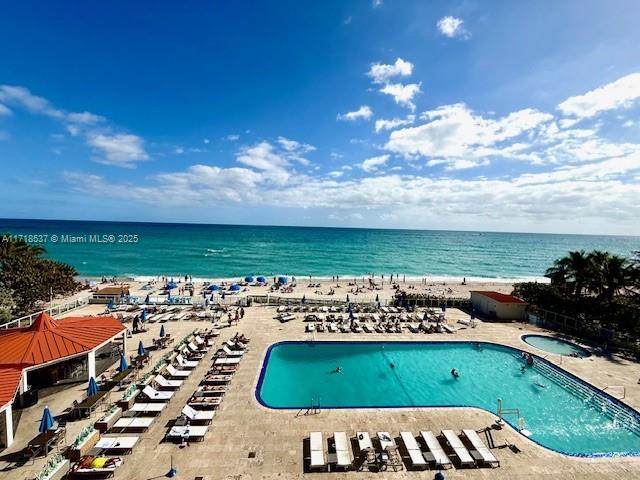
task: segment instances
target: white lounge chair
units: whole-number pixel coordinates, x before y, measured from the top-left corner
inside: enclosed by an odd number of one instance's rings
[[[470,452],[474,458],[484,464],[493,467],[500,467],[500,462],[498,460],[480,438],[475,430],[467,429],[463,429],[462,433],[473,447]]]
[[[144,387],[141,393],[145,396],[151,401],[167,402],[171,399],[175,392],[163,391],[159,391],[155,389],[149,385]]]
[[[400,435],[407,451],[412,465],[415,468],[424,469],[428,467],[428,463],[425,459],[417,442],[412,432],[404,432],[400,432]]]
[[[345,432],[334,432],[334,438],[336,454],[336,466],[343,468],[348,468],[353,464],[353,460],[349,446],[349,442]]]
[[[182,370],[176,369],[173,365],[169,364],[166,368],[166,371],[171,378],[186,378],[190,375],[191,371],[187,370]]]
[[[165,389],[176,390],[180,388],[184,381],[182,380],[170,380],[166,379],[163,375],[159,374],[153,380],[158,384],[160,388]]]
[[[135,414],[155,416],[162,412],[162,410],[166,407],[166,403],[147,403],[142,402],[138,403],[135,403],[128,411]]]
[[[420,433],[431,455],[434,459],[434,463],[436,467],[445,468],[450,468],[453,466],[451,461],[444,451],[442,447],[435,436],[432,431],[421,431]]]
[[[315,330],[315,324],[311,323],[308,323],[305,327],[305,331],[308,333],[314,332]]]
[[[221,356],[236,357],[240,357],[244,355],[244,351],[232,351],[226,344],[222,346],[222,348],[218,350],[217,355]]]
[[[461,466],[474,466],[475,462],[473,458],[458,436],[451,430],[442,430],[441,432],[444,437],[449,445],[454,451],[456,456],[457,456]]]
[[[119,436],[115,437],[101,437],[94,446],[95,452],[107,454],[126,453],[130,452],[135,446],[139,440],[139,436]]]
[[[186,439],[190,441],[199,441],[203,440],[209,427],[205,426],[199,426],[190,425],[186,426],[172,426],[167,434],[167,439],[179,440]]]
[[[198,363],[199,362],[195,361],[186,360],[181,353],[176,356],[176,362],[177,360],[179,366],[184,369],[193,369],[197,367]]]
[[[220,357],[215,359],[215,365],[231,365],[238,364],[242,358],[238,357]]]
[[[210,424],[214,417],[215,411],[197,410],[186,404],[183,408],[181,413],[189,420],[191,424]]]
[[[320,469],[326,467],[325,455],[324,450],[322,434],[321,432],[310,432],[310,469]]]
[[[147,430],[155,420],[153,417],[123,417],[118,419],[112,427],[112,429],[122,431],[126,431],[133,430],[142,432]]]

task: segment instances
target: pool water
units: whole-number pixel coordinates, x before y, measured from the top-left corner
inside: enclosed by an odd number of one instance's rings
[[[570,356],[589,357],[590,353],[585,349],[571,342],[566,341],[543,335],[525,335],[521,337],[524,342],[534,347],[552,354]]]
[[[525,367],[518,350],[500,345],[474,342],[282,342],[271,346],[265,358],[256,392],[257,400],[267,407],[281,409],[302,409],[319,403],[320,408],[412,407],[470,406],[496,412],[498,398],[502,399],[504,408],[518,408],[527,428],[531,433],[530,438],[543,446],[569,455],[590,456],[619,455],[640,455],[640,414],[630,408],[537,357],[532,367]],[[519,419],[508,415],[505,420],[517,428]],[[461,375],[457,380],[450,374],[455,367]],[[341,372],[333,373],[339,366]]]

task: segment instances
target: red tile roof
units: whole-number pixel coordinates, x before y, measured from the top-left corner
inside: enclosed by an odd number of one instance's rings
[[[26,368],[89,352],[122,332],[125,328],[120,321],[113,317],[70,317],[59,320],[54,320],[44,311],[37,318],[30,327],[0,331],[0,381],[2,385],[0,389],[0,407],[13,400],[20,379],[21,371]]]
[[[493,291],[472,291],[469,293],[476,293],[490,298],[500,303],[507,303],[526,304],[526,302],[512,295],[506,294],[501,293]]]

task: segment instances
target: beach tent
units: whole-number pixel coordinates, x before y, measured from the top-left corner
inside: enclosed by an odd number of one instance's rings
[[[145,355],[145,349],[142,341],[139,342],[138,351],[138,355],[141,356]]]
[[[87,390],[87,396],[90,397],[97,394],[99,390],[98,386],[94,377],[91,377],[89,380]]]
[[[207,287],[208,292],[209,291],[216,291],[220,289],[219,285],[215,284],[212,284]]]
[[[120,355],[120,363],[118,369],[121,373],[122,372],[128,369],[129,367],[124,353],[122,352]]]
[[[159,335],[161,337],[165,337],[166,334],[165,333],[164,325],[162,325],[160,330]]]
[[[39,426],[39,433],[43,433],[51,429],[54,424],[54,420],[48,406],[45,406]]]
[[[236,283],[235,283],[231,285],[230,288],[231,291],[240,291],[241,289],[240,285]]]
[[[252,276],[247,276],[244,278],[245,282],[250,283],[254,281],[254,277]]]
[[[266,283],[266,278],[263,276],[258,276],[257,279],[258,282],[261,283]]]
[[[281,284],[286,284],[288,282],[288,278],[285,276],[279,276],[277,280],[278,283]]]

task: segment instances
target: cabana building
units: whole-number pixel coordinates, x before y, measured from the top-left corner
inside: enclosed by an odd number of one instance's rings
[[[477,312],[489,318],[508,321],[513,320],[517,320],[521,321],[526,320],[526,311],[527,303],[520,299],[512,295],[491,291],[470,291],[472,306]]]
[[[107,304],[112,303],[116,305],[120,303],[121,299],[124,297],[128,297],[130,294],[129,288],[124,286],[116,286],[114,287],[105,287],[97,291],[92,295],[90,299],[90,303],[99,304]]]
[[[70,317],[55,321],[48,313],[42,312],[30,327],[0,330],[0,445],[7,447],[11,445],[14,437],[13,409],[37,403],[39,389],[70,383],[85,381],[92,377],[95,378],[118,360],[119,347],[126,347],[126,329],[120,321],[113,317]]]

